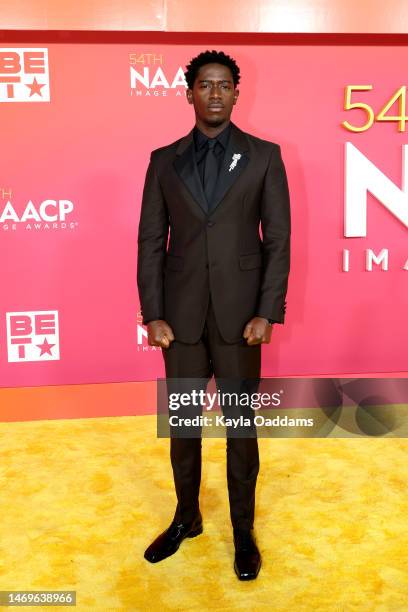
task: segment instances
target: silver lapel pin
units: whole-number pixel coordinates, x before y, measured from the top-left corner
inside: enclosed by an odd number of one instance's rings
[[[236,166],[238,161],[241,157],[242,155],[239,153],[234,153],[232,157],[232,161],[229,167],[229,171],[232,171]]]

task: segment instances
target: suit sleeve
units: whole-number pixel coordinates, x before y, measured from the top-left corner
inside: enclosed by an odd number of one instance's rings
[[[168,237],[169,224],[167,207],[163,195],[157,174],[156,164],[153,152],[151,156],[145,179],[139,225],[138,238],[137,282],[144,325],[149,321],[164,318],[163,289],[163,269]]]
[[[258,301],[257,316],[272,319],[278,323],[284,323],[286,304],[286,296],[290,266],[290,235],[291,231],[290,202],[287,177],[279,145],[275,145],[272,152],[265,177],[261,203],[261,223],[263,243],[263,274]]]

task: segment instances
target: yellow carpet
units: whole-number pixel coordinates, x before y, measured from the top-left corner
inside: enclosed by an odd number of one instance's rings
[[[143,560],[144,549],[172,520],[176,502],[169,459],[169,440],[156,438],[154,416],[108,418],[1,423],[0,590],[77,590],[77,610],[231,610],[400,612],[408,610],[408,553],[407,520],[408,442],[404,439],[259,439],[261,466],[257,490],[256,533],[264,564],[256,582],[238,582],[233,571],[233,547],[226,486],[225,439],[204,439],[201,502],[205,533],[194,539],[184,541],[177,554],[154,566]],[[32,609],[57,610],[61,607],[36,608]]]

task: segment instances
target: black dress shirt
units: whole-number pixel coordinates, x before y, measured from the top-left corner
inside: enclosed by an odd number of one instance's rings
[[[205,159],[208,148],[207,142],[210,140],[214,140],[217,142],[214,146],[214,154],[217,160],[218,166],[218,174],[224,158],[225,151],[227,146],[231,128],[231,124],[229,122],[224,130],[218,134],[215,138],[211,139],[195,126],[193,132],[195,147],[197,167],[202,185],[204,185],[204,173]]]

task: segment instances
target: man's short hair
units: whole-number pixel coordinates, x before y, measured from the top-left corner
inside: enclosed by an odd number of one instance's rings
[[[231,71],[235,88],[237,86],[240,80],[240,70],[235,60],[228,55],[221,51],[212,50],[212,51],[207,50],[194,57],[186,67],[185,78],[189,89],[192,89],[199,70],[203,66],[210,63],[217,63],[228,67]]]

